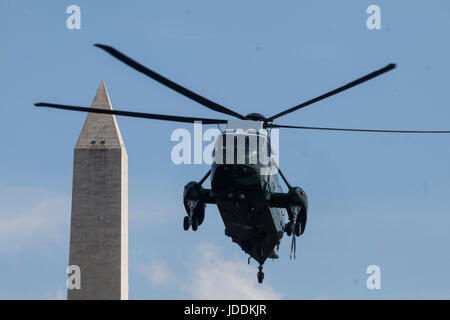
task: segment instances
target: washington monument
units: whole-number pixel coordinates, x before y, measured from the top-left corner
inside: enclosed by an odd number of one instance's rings
[[[103,299],[128,299],[128,157],[115,116],[89,112],[75,147],[74,154],[73,185],[70,242],[69,266],[78,266],[80,271],[80,288],[68,289],[68,300]],[[93,108],[112,109],[109,97],[104,83],[102,80],[91,107]]]

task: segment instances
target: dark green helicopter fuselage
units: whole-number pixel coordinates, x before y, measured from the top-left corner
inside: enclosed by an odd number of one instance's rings
[[[270,207],[269,205],[271,194],[275,192],[282,192],[281,188],[276,175],[261,175],[262,165],[218,164],[213,164],[211,170],[211,189],[225,226],[225,234],[230,237],[248,254],[261,264],[273,253],[274,248],[279,244],[283,234],[283,209]]]
[[[213,153],[213,161],[210,172],[199,182],[190,182],[185,186],[184,197],[184,204],[189,217],[185,219],[184,225],[185,231],[191,226],[194,231],[203,223],[206,204],[216,204],[218,208],[225,226],[225,234],[240,246],[242,250],[261,265],[269,258],[278,258],[277,250],[285,230],[289,235],[295,232],[297,236],[302,234],[306,226],[307,206],[307,196],[301,188],[288,186],[289,192],[283,193],[278,177],[278,168],[271,156],[272,151],[268,135],[256,133],[241,133],[228,129],[216,138],[216,143]],[[204,189],[201,185],[209,175],[211,182],[211,189]],[[285,209],[292,224],[285,224]],[[292,208],[298,208],[298,212],[294,214]]]

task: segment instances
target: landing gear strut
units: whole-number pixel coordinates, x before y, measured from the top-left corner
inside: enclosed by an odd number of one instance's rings
[[[198,201],[192,200],[188,200],[188,204],[190,211],[189,215],[184,217],[183,223],[183,227],[185,231],[189,230],[189,227],[192,226],[192,230],[195,231],[198,229],[198,221],[196,217],[194,215],[194,210],[196,207],[198,203]]]
[[[258,268],[259,270],[257,274],[258,282],[258,283],[262,284],[264,279],[264,274],[262,270],[263,270],[263,266],[261,264]]]
[[[295,206],[291,206],[290,210],[292,214],[292,220],[289,221],[286,225],[285,230],[288,236],[292,236],[292,237],[290,258],[291,260],[293,255],[295,260],[296,256],[296,237],[299,237],[301,234],[301,223],[299,217],[298,219],[298,215],[301,210],[301,206],[299,205],[293,205]]]

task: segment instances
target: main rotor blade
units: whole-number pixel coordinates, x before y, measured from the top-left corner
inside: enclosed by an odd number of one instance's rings
[[[282,125],[272,124],[268,124],[267,127],[274,128],[291,128],[295,129],[316,130],[336,131],[355,132],[367,132],[390,133],[404,133],[409,134],[413,133],[422,134],[446,134],[450,133],[450,130],[446,131],[432,130],[394,130],[372,129],[357,129],[339,128],[317,127],[298,126]]]
[[[212,110],[239,118],[240,119],[245,119],[245,117],[240,114],[197,94],[190,90],[186,88],[181,86],[174,82],[151,70],[127,56],[123,54],[114,48],[110,46],[99,44],[93,45],[102,49],[110,54],[114,57],[126,64],[132,68],[148,76],[158,82],[189,98],[203,105]]]
[[[302,108],[339,93],[343,91],[351,88],[376,77],[382,74],[394,69],[396,65],[392,63],[385,67],[378,70],[369,74],[349,83],[334,90],[326,93],[320,96],[315,98],[293,107],[277,114],[267,119],[268,121],[272,121],[275,119]]]
[[[170,121],[176,122],[189,123],[193,123],[200,120],[203,124],[220,124],[227,123],[227,120],[214,119],[193,117],[187,117],[167,115],[145,113],[125,111],[118,110],[102,109],[87,107],[83,107],[66,105],[47,103],[41,103],[43,102],[34,104],[37,107],[47,107],[51,108],[67,110],[76,111],[97,113],[133,117],[150,119]]]

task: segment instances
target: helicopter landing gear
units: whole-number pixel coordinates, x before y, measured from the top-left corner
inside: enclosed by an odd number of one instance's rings
[[[191,224],[190,220],[188,216],[185,216],[183,222],[183,228],[185,231],[189,230],[189,228]]]
[[[198,227],[198,220],[195,218],[191,218],[191,223],[192,229],[193,231],[197,231]]]
[[[292,236],[290,259],[292,259],[292,255],[296,259],[296,237],[299,237],[301,234],[301,222],[299,218],[298,219],[298,215],[302,207],[298,205],[294,205],[290,207],[291,214],[292,213],[290,221],[286,224],[285,229],[286,232],[288,236]]]
[[[191,216],[192,217],[186,216],[185,216],[183,220],[183,229],[186,231],[188,231],[191,226],[193,231],[197,231],[198,227],[199,224],[197,219],[195,217]]]
[[[285,229],[284,229],[287,235],[290,236],[294,234],[295,236],[299,237],[301,234],[301,224],[299,220],[298,219],[294,222],[290,221],[285,225]]]
[[[212,170],[209,170],[205,176],[198,182],[192,181],[187,184],[184,188],[183,201],[187,216],[183,219],[183,229],[187,231],[191,226],[193,231],[196,231],[203,222],[205,217],[205,213],[206,203],[215,203],[215,201],[212,197],[211,190],[205,190],[201,186],[206,179],[210,176]]]
[[[264,274],[262,270],[263,270],[263,266],[261,264],[258,268],[259,270],[257,274],[258,283],[262,284],[264,279]]]
[[[295,224],[294,231],[296,236],[299,237],[301,234],[301,224],[299,219],[298,218]]]
[[[196,207],[198,203],[198,201],[194,200],[188,200],[187,203],[190,210],[189,215],[184,217],[183,224],[183,228],[186,232],[192,226],[192,231],[197,231],[199,223],[198,219],[197,218],[195,214],[194,216],[194,210]]]
[[[285,230],[288,236],[291,236],[292,234],[292,223],[290,221],[286,224],[285,229]]]
[[[306,221],[307,205],[307,198],[305,192],[301,188],[297,187],[292,187],[287,180],[275,161],[272,162],[283,180],[287,186],[289,190],[288,194],[282,197],[276,196],[274,198],[274,204],[277,208],[277,206],[284,207],[287,209],[289,216],[289,221],[284,227],[284,232],[286,232],[288,236],[292,236],[291,248],[290,257],[292,260],[292,257],[296,258],[296,237],[299,237],[304,229]],[[302,215],[299,217],[300,212],[304,209]]]

